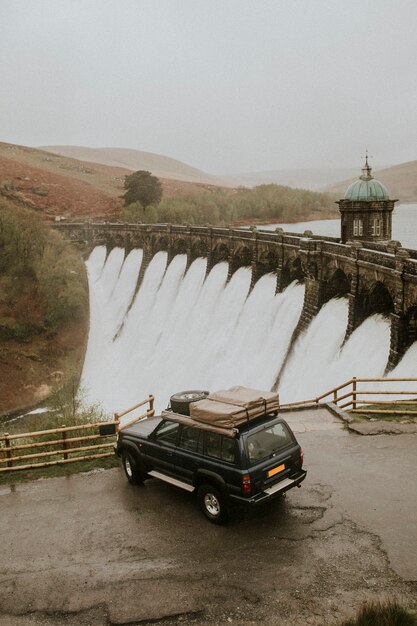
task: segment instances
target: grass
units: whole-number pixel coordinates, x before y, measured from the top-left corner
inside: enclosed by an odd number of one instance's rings
[[[405,420],[410,423],[412,423],[417,420],[417,404],[406,404],[399,402],[395,402],[388,404],[376,404],[359,407],[365,411],[368,409],[374,411],[393,411],[388,413],[353,413],[349,412],[356,422],[368,421],[372,419],[375,419],[383,421],[399,421],[404,422]],[[415,411],[416,415],[408,415],[403,412],[406,411]]]
[[[417,626],[417,618],[401,606],[395,601],[389,601],[384,603],[378,602],[373,602],[365,604],[359,611],[356,617],[347,621],[342,622],[339,626]]]
[[[61,390],[49,399],[50,409],[49,413],[27,416],[3,425],[1,434],[8,431],[9,435],[56,429],[65,426],[78,426],[108,421],[99,407],[95,405],[87,405],[84,400],[84,394],[82,389],[78,388],[78,379],[75,373]],[[114,456],[83,460],[83,456],[110,452],[113,453],[112,447],[70,454],[68,458],[79,456],[80,460],[68,463],[18,471],[0,472],[0,484],[13,484],[47,477],[66,476],[89,471],[99,468],[108,468],[115,467],[118,463],[118,459]],[[28,454],[39,454],[39,458],[16,461],[14,465],[33,464],[63,459],[63,455],[51,456],[42,456],[42,452],[49,452],[63,448],[63,444],[56,444],[51,446],[45,445],[48,441],[55,441],[61,439],[62,435],[58,433],[51,433],[37,437],[30,436],[12,440],[12,447],[26,444],[37,443],[36,448],[25,449],[20,451],[16,450],[12,457]],[[115,441],[114,435],[103,438],[99,437],[97,428],[87,428],[68,432],[67,439],[83,436],[95,436],[91,440],[69,443],[69,449],[98,444],[109,444]],[[2,441],[0,447],[0,456],[5,459],[5,449]],[[5,467],[5,463],[1,463],[0,467]]]

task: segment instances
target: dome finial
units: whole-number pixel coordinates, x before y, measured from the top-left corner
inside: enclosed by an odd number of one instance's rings
[[[368,158],[374,158],[370,156],[369,157],[368,150],[366,147],[366,153],[364,157],[361,158],[365,158],[365,164],[363,168],[362,169],[362,176],[360,176],[360,179],[365,180],[369,180],[373,178],[372,173],[371,175],[372,169],[368,162]]]

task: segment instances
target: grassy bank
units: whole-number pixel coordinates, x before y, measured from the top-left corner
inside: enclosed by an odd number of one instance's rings
[[[88,325],[88,287],[85,267],[78,253],[56,233],[47,228],[35,212],[17,207],[5,201],[0,202],[0,414],[24,406],[37,405],[67,378],[68,371],[80,368],[84,354]]]
[[[28,446],[36,443],[36,448],[30,447],[13,453],[12,458],[20,455],[31,454],[36,454],[38,458],[33,458],[26,461],[15,461],[12,465],[50,462],[56,460],[62,460],[63,454],[50,456],[52,451],[62,449],[62,444],[57,444],[57,440],[61,439],[62,434],[54,431],[59,428],[70,427],[74,429],[67,433],[68,443],[67,450],[81,446],[106,445],[114,443],[115,435],[101,439],[94,424],[108,421],[108,417],[104,414],[98,405],[90,405],[86,403],[82,389],[78,389],[77,375],[75,374],[48,401],[48,412],[37,414],[28,415],[5,422],[0,430],[0,435],[8,434],[12,435],[41,432],[52,430],[49,434],[39,437],[27,436],[17,439],[12,439],[12,446]],[[102,450],[80,452],[80,460],[60,465],[54,465],[32,469],[7,472],[0,472],[0,484],[11,484],[40,478],[71,475],[76,473],[89,471],[99,468],[109,468],[118,465],[118,458],[113,456],[96,459],[85,459],[81,457],[101,452],[114,452],[110,446]],[[0,442],[0,458],[6,459],[4,442]],[[88,441],[71,443],[70,438],[89,437]],[[6,467],[5,462],[1,462],[0,467]],[[55,442],[56,445],[48,445],[48,442]],[[69,459],[74,457],[69,451]],[[85,426],[90,424],[93,426],[86,428]]]
[[[417,421],[417,403],[405,404],[402,402],[394,402],[387,404],[377,404],[361,407],[361,411],[363,409],[364,413],[350,413],[355,422],[360,422],[373,420],[386,421],[395,421],[405,423],[412,423]],[[415,412],[415,414],[407,414],[406,411]],[[384,414],[380,412],[384,410]]]

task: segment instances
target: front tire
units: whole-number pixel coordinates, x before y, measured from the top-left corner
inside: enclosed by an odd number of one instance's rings
[[[228,510],[226,498],[217,488],[208,484],[206,484],[199,487],[198,492],[198,499],[200,507],[203,513],[210,522],[221,525],[226,523],[228,520]]]
[[[141,469],[139,464],[137,460],[128,452],[122,452],[122,464],[124,471],[129,483],[138,485],[144,483],[145,475]]]

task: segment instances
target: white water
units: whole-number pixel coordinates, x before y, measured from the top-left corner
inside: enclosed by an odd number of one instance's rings
[[[302,309],[304,287],[293,283],[282,294],[275,294],[276,276],[264,275],[249,294],[251,275],[249,268],[240,268],[226,285],[228,266],[226,262],[216,265],[206,278],[206,259],[196,259],[185,274],[186,256],[178,254],[167,268],[167,253],[157,253],[148,266],[140,290],[134,295],[143,253],[135,249],[125,258],[124,250],[114,248],[106,260],[106,249],[97,247],[87,263],[90,289],[90,333],[82,380],[82,384],[90,401],[100,403],[107,413],[131,406],[151,393],[155,394],[157,411],[167,406],[171,393],[186,389],[217,389],[237,384],[267,389],[272,388],[285,360],[291,339]],[[281,374],[279,390],[283,403],[316,396],[354,376],[378,377],[383,375],[389,352],[389,323],[378,315],[367,319],[342,347],[347,323],[347,300],[338,298],[326,304],[303,335],[298,338]],[[417,377],[417,342],[409,350],[392,375]]]

